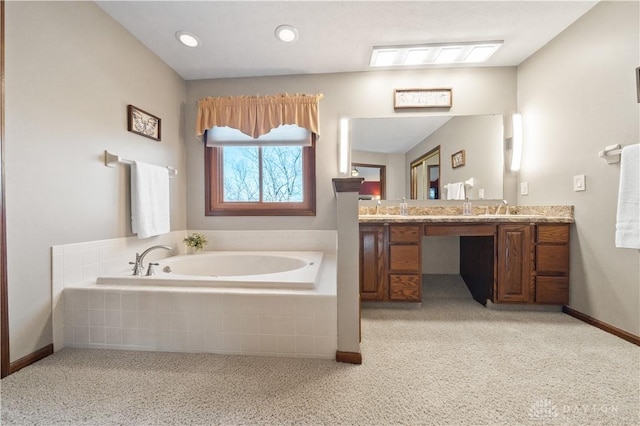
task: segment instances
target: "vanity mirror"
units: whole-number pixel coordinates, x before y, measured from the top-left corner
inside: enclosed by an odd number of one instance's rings
[[[421,200],[447,199],[444,186],[451,183],[465,182],[473,177],[474,187],[467,187],[467,195],[471,199],[503,199],[504,156],[503,151],[503,115],[473,115],[469,116],[428,116],[369,118],[351,118],[351,130],[352,162],[386,167],[386,183],[385,188],[386,199],[397,200],[403,197]],[[453,168],[451,159],[452,155],[461,151],[465,152],[464,165]]]

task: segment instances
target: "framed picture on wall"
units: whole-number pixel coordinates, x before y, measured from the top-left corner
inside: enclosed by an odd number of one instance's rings
[[[442,89],[394,89],[394,109],[409,108],[451,108],[452,104],[452,89],[446,88]]]
[[[127,112],[127,121],[128,131],[144,136],[157,141],[161,141],[161,119],[147,112],[132,105],[128,105]]]
[[[452,154],[451,158],[452,168],[456,168],[465,165],[465,152],[466,151],[462,150]]]

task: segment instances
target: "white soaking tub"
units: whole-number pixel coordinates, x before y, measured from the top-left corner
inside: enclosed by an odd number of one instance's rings
[[[175,256],[160,260],[158,266],[154,266],[155,276],[133,276],[130,272],[114,275],[98,277],[97,284],[102,285],[107,284],[139,286],[199,287],[226,288],[236,287],[247,288],[313,289],[317,281],[323,258],[323,252],[313,252],[299,251],[293,252],[210,251],[197,254]],[[144,268],[146,272],[148,262],[145,262]]]

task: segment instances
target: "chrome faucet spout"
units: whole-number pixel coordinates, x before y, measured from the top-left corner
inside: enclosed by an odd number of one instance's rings
[[[499,215],[500,213],[501,208],[503,205],[506,206],[508,212],[508,203],[506,200],[502,200],[498,205],[496,209],[495,215]]]
[[[141,272],[138,273],[141,274],[144,269],[144,267],[143,262],[146,255],[150,252],[157,249],[172,250],[172,247],[164,245],[158,245],[150,247],[148,249],[144,250],[141,254],[136,256],[136,269]]]

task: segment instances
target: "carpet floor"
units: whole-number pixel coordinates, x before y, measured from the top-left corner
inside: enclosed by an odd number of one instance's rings
[[[426,276],[423,286],[424,302],[421,309],[367,309],[362,311],[362,341],[363,365],[357,366],[322,360],[195,354],[73,349],[64,349],[0,381],[2,425],[217,425],[395,425],[640,425],[640,348],[559,312],[493,311],[474,302],[459,276]]]

